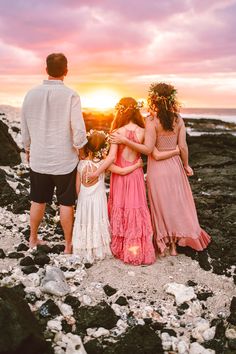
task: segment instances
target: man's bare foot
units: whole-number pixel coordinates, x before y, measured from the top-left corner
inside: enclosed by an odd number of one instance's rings
[[[35,240],[31,240],[30,238],[29,243],[29,247],[32,248],[36,247],[38,245],[44,245],[47,243],[44,241],[39,239]]]
[[[64,254],[71,254],[72,252],[72,245],[70,244],[65,246]]]

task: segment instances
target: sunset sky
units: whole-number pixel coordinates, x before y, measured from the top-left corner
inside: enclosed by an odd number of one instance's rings
[[[20,106],[27,90],[40,83],[45,77],[45,57],[51,52],[63,52],[69,59],[69,72],[65,82],[80,94],[83,106],[99,106],[99,102],[105,105],[113,105],[121,96],[145,97],[150,83],[157,81],[171,82],[177,87],[180,99],[185,107],[236,107],[236,32],[235,28],[236,8],[236,0],[85,0],[0,0],[0,54],[1,58],[0,73],[0,103]]]

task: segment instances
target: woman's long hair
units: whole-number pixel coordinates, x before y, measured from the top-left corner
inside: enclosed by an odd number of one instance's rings
[[[116,113],[111,125],[111,129],[110,130],[111,132],[129,123],[130,122],[132,122],[136,124],[142,128],[146,127],[145,126],[144,118],[142,116],[138,107],[138,103],[137,102],[134,98],[130,97],[123,97],[118,103],[116,107],[117,112]]]
[[[176,94],[177,92],[173,85],[168,84],[160,82],[161,83],[153,83],[150,87],[148,97],[148,103],[150,108],[156,112],[162,126],[164,130],[169,131],[174,131],[174,124],[177,120],[179,116],[178,114],[179,110],[179,104],[176,98]]]

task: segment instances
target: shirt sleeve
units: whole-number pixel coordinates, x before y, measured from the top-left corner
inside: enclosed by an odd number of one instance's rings
[[[87,142],[86,131],[84,120],[82,114],[82,112],[80,98],[77,94],[72,97],[71,118],[71,125],[73,137],[73,146],[78,149],[82,148]]]
[[[23,103],[22,109],[21,112],[21,130],[22,140],[23,146],[25,150],[29,150],[30,148],[31,138],[30,140],[30,135],[27,122],[26,111],[26,98]]]

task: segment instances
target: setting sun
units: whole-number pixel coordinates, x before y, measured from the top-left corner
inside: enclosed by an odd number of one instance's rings
[[[91,108],[101,110],[105,110],[113,108],[119,100],[121,98],[119,94],[113,90],[109,89],[101,89],[81,96],[82,107],[85,108]]]

